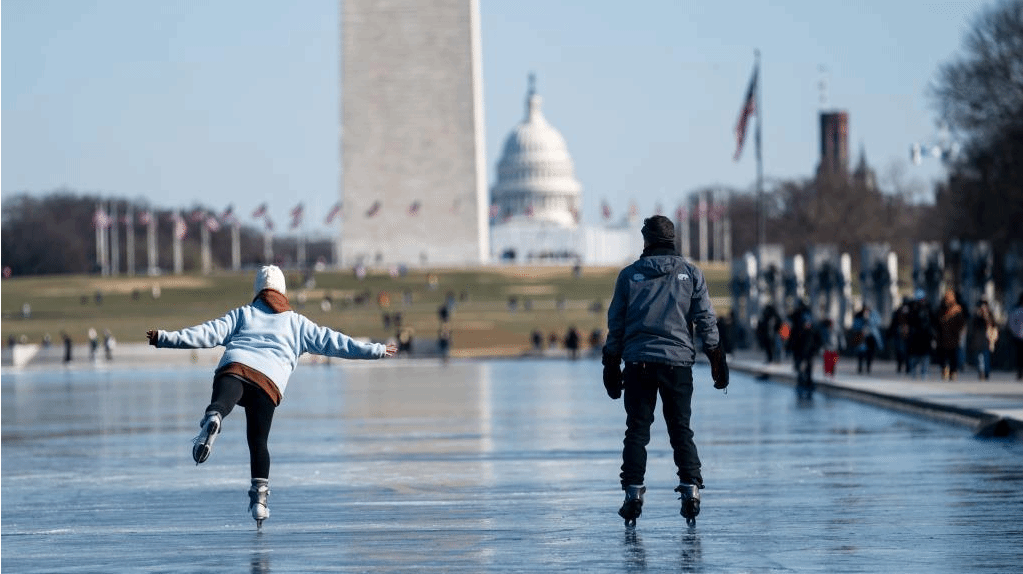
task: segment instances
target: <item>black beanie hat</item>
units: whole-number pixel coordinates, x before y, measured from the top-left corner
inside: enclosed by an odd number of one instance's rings
[[[667,217],[660,215],[656,215],[644,220],[644,224],[641,232],[644,239],[650,243],[673,243],[675,239],[675,232],[673,223]]]

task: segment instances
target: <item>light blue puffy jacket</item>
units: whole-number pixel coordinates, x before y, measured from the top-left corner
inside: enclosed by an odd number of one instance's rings
[[[211,348],[224,345],[225,351],[218,365],[218,369],[230,363],[240,363],[257,370],[265,375],[276,385],[283,397],[289,379],[297,364],[298,358],[305,353],[309,353],[349,359],[379,359],[385,356],[386,346],[380,343],[361,343],[344,334],[316,324],[304,316],[293,311],[275,312],[261,299],[235,309],[221,317],[196,326],[174,331],[159,331],[156,346],[162,348]]]

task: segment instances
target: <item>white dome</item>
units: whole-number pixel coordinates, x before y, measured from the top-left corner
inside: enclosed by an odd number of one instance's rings
[[[549,124],[541,112],[542,99],[535,92],[531,76],[525,119],[514,128],[506,140],[497,171],[497,181],[492,190],[492,203],[497,206],[497,220],[507,222],[516,221],[554,224],[565,227],[576,227],[580,202],[581,186],[575,177],[573,163],[564,139],[558,130]]]

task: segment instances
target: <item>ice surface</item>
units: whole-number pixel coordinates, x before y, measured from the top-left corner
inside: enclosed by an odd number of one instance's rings
[[[2,373],[2,568],[4,572],[681,572],[1007,572],[1023,564],[1023,449],[1018,442],[975,439],[965,430],[825,396],[800,404],[790,389],[734,373],[728,396],[712,389],[706,368],[697,367],[694,426],[707,484],[696,529],[689,530],[679,512],[671,454],[660,416],[652,429],[645,509],[635,530],[627,530],[616,513],[623,495],[617,484],[624,419],[622,403],[605,397],[597,360],[440,362],[395,360],[300,366],[276,415],[271,440],[271,515],[259,533],[247,512],[248,464],[242,408],[229,415],[209,461],[197,468],[191,458],[191,441],[210,395],[209,368],[89,369]]]

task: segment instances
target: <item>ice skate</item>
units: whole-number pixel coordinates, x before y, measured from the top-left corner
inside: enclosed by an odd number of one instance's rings
[[[257,525],[257,529],[261,529],[262,521],[270,517],[267,500],[270,491],[268,485],[268,479],[258,478],[253,478],[249,492],[249,496],[250,500],[249,509]]]
[[[216,438],[220,431],[222,419],[221,414],[213,410],[206,413],[200,424],[201,430],[199,434],[193,441],[193,458],[197,465],[206,461],[212,450],[212,446]]]
[[[694,527],[696,523],[696,518],[699,514],[700,510],[700,493],[699,495],[700,486],[693,484],[686,484],[682,483],[674,490],[680,493],[680,498],[682,502],[680,513],[686,520],[688,527]]]
[[[625,519],[625,525],[631,527],[636,525],[636,520],[642,513],[643,496],[646,490],[645,486],[641,485],[630,485],[625,488],[626,493],[625,498],[622,506],[618,512],[621,517]]]

